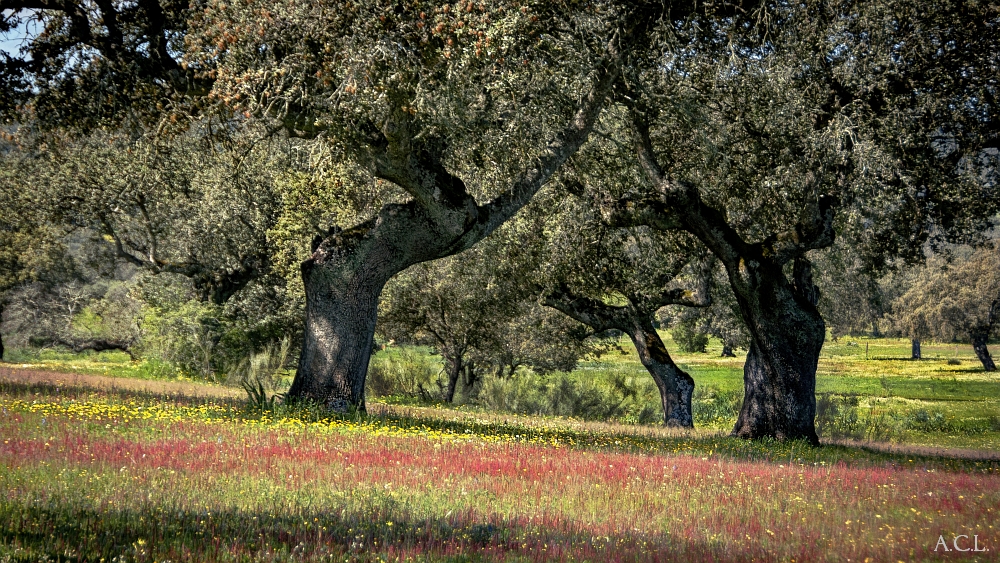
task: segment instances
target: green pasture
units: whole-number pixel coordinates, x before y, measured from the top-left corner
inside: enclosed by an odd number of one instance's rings
[[[905,443],[915,445],[1000,451],[1000,374],[985,372],[968,344],[924,342],[921,360],[911,360],[909,339],[844,337],[835,342],[828,340],[821,354],[817,375],[818,423],[823,437]],[[586,390],[591,401],[623,401],[613,388],[616,381],[629,383],[636,394],[610,418],[625,423],[654,423],[659,415],[655,389],[628,340],[622,339],[621,349],[582,362],[572,373],[535,376],[523,372],[521,385],[501,386],[495,393],[520,393],[528,397],[544,389],[551,395]],[[695,406],[696,426],[715,431],[727,431],[735,420],[742,390],[743,354],[733,358],[720,358],[721,344],[713,340],[705,353],[680,353],[666,330],[662,337],[676,362],[696,380]],[[26,352],[14,350],[8,357],[9,364],[26,368],[86,374],[147,379],[189,380],[169,366],[154,360],[133,361],[121,352],[75,354],[51,350]],[[435,377],[443,365],[427,348],[392,347],[376,354],[374,362],[395,362],[402,371],[423,371],[423,377]],[[507,410],[527,414],[547,414],[536,407],[476,400],[460,393],[463,411]],[[422,404],[421,399],[412,395],[371,398],[375,402]],[[581,415],[570,409],[567,416],[600,419],[600,408]],[[280,393],[290,382],[290,370],[274,389]],[[226,383],[224,375],[213,383]]]

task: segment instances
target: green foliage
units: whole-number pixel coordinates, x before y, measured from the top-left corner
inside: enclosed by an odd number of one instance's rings
[[[143,313],[143,323],[146,333],[139,351],[145,356],[155,357],[176,366],[186,375],[214,379],[220,366],[216,346],[221,335],[221,326],[218,319],[219,312],[217,307],[193,298],[161,307],[150,306]]]
[[[732,426],[735,422],[741,408],[743,399],[743,389],[721,390],[711,385],[700,385],[696,384],[695,389],[692,395],[692,414],[696,427],[701,426],[716,428],[724,428]]]
[[[893,315],[896,326],[907,336],[920,339],[935,338],[944,341],[960,339],[967,340],[973,332],[980,331],[987,335],[994,331],[1000,323],[1000,252],[993,244],[979,249],[959,248],[953,250],[953,260],[949,261],[945,255],[933,255],[926,265],[915,270],[904,292],[893,302]]]
[[[286,367],[290,353],[290,341],[286,336],[278,345],[270,344],[259,352],[251,353],[229,371],[228,378],[231,383],[234,379],[247,394],[249,407],[264,412],[273,411],[277,401],[281,398],[274,392],[280,381],[282,373]]]
[[[617,372],[607,374],[601,381],[564,373],[541,375],[523,370],[503,378],[488,375],[484,377],[478,396],[478,403],[491,410],[528,414],[569,417],[587,420],[615,420],[635,424],[651,424],[662,418],[662,410],[658,408],[658,392],[647,377]]]
[[[440,400],[444,384],[441,379],[442,370],[439,363],[433,361],[426,350],[409,346],[388,346],[372,356],[366,381],[366,389],[369,396],[382,398],[399,397],[429,401]]]
[[[671,331],[671,335],[674,341],[682,352],[689,353],[705,353],[709,338],[708,334],[699,330],[698,322],[698,318],[688,318],[677,323]]]

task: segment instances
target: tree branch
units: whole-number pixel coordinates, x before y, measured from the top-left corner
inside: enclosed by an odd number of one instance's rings
[[[790,229],[767,238],[758,245],[763,256],[770,257],[779,264],[783,264],[800,257],[810,250],[828,247],[833,244],[835,235],[834,218],[838,200],[835,196],[825,195],[819,195],[817,201],[807,206],[800,221]]]
[[[728,265],[735,266],[741,257],[748,254],[750,247],[728,223],[723,213],[703,203],[698,188],[690,184],[670,180],[657,161],[650,137],[648,124],[633,103],[629,104],[634,145],[639,164],[648,180],[658,192],[660,207],[646,205],[644,213],[662,216],[665,224],[678,224],[702,241],[718,258]],[[646,224],[654,227],[658,226],[654,220],[647,219]]]
[[[600,67],[593,86],[563,130],[549,143],[537,158],[534,166],[523,172],[513,186],[493,200],[479,207],[479,223],[475,229],[479,240],[491,233],[524,206],[570,156],[576,152],[586,141],[620,75],[624,46],[620,43],[625,29],[613,35],[607,45],[608,57]],[[634,38],[626,37],[629,42]]]
[[[612,306],[596,300],[574,294],[568,287],[563,284],[557,288],[547,293],[542,300],[543,305],[553,308],[599,332],[615,329],[624,331],[628,329],[628,319],[631,315],[627,307]]]

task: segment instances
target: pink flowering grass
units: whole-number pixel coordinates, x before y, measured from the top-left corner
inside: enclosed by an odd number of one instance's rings
[[[331,421],[246,415],[231,404],[85,393],[25,392],[8,386],[0,393],[0,560],[143,561],[440,561],[1000,561],[1000,476],[994,462],[910,458],[833,448],[781,450],[784,459],[737,453],[773,445],[747,445],[725,438],[586,437],[519,428],[435,427],[433,421],[393,420]],[[950,542],[958,534],[977,536],[981,552],[934,552],[940,535]]]

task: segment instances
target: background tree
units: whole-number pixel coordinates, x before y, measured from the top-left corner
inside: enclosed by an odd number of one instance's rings
[[[936,256],[917,272],[909,289],[892,304],[897,327],[913,339],[933,338],[949,341],[959,338],[968,338],[985,371],[995,371],[996,367],[988,349],[989,338],[996,330],[1000,315],[1000,251],[993,245],[973,250],[960,251],[964,255],[949,264],[942,256]]]
[[[63,260],[66,250],[61,238],[65,230],[46,221],[44,214],[40,213],[35,191],[27,189],[13,189],[18,185],[16,180],[24,164],[11,137],[5,134],[0,141],[0,214],[0,322],[11,315],[5,313],[7,308],[16,295],[18,289],[32,283],[50,285],[73,278],[74,268],[66,266]],[[0,331],[0,361],[4,355],[3,335]]]
[[[419,343],[431,345],[445,360],[447,383],[442,398],[453,403],[460,385],[469,390],[487,373],[497,377],[512,377],[522,365],[540,373],[572,370],[579,358],[596,350],[586,339],[593,333],[576,323],[539,305],[533,287],[524,281],[529,271],[538,261],[528,241],[537,237],[538,224],[522,217],[506,224],[494,235],[471,249],[452,257],[413,266],[397,276],[387,286],[380,308],[378,331],[382,338],[400,343]]]
[[[231,132],[222,138],[206,134],[212,123],[202,123],[183,135],[159,136],[153,131],[99,131],[74,139],[39,139],[23,147],[19,170],[8,189],[32,189],[38,193],[36,200],[51,222],[87,229],[107,238],[114,251],[114,258],[154,273],[174,273],[190,278],[203,299],[220,305],[252,281],[268,274],[272,252],[266,234],[276,221],[278,201],[274,180],[289,169],[290,148],[270,138],[261,140],[253,131]]]
[[[882,324],[889,308],[890,295],[885,294],[887,289],[880,282],[879,273],[866,265],[863,256],[844,239],[839,239],[831,248],[816,257],[817,284],[822,290],[818,306],[834,340],[845,335],[855,335],[869,331],[874,338],[883,336]]]
[[[694,388],[693,378],[674,363],[653,324],[655,312],[667,305],[707,306],[711,301],[708,289],[713,261],[697,261],[698,248],[688,236],[678,234],[653,232],[646,228],[630,229],[609,228],[583,199],[565,197],[551,204],[559,211],[552,213],[536,244],[542,244],[543,266],[531,277],[542,289],[542,303],[588,326],[599,335],[619,330],[631,339],[642,363],[652,377],[660,393],[664,424],[692,428],[691,396]],[[686,280],[677,280],[689,262],[695,262]]]

